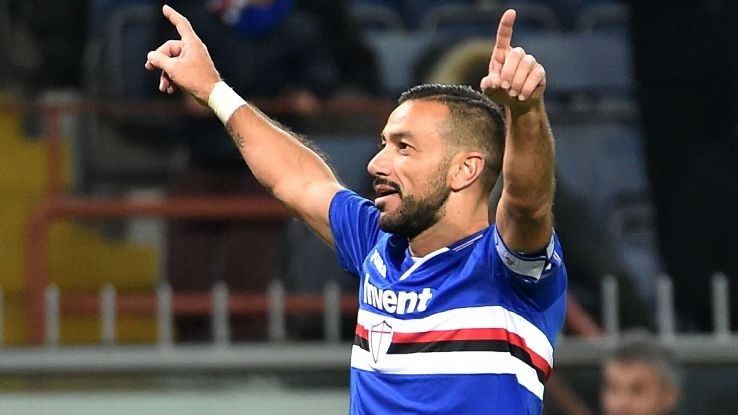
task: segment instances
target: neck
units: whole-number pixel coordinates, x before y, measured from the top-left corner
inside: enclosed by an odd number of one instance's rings
[[[409,241],[411,255],[421,257],[441,248],[448,246],[489,226],[488,204],[485,199],[483,203],[452,203],[452,199],[447,203],[445,214],[438,222]]]

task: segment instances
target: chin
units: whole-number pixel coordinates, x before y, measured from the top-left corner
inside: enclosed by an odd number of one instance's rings
[[[391,194],[393,195],[378,196],[374,199],[374,203],[376,208],[381,212],[390,212],[395,211],[401,207],[402,203],[402,199],[396,194]]]

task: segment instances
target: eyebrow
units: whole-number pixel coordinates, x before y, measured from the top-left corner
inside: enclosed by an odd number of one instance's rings
[[[405,138],[413,138],[414,136],[411,132],[403,131],[399,132],[396,132],[389,135],[389,139],[395,140],[399,140]],[[387,137],[383,133],[379,136],[380,140],[387,140]]]

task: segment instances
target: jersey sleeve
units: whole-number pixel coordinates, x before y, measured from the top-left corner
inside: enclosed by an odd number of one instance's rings
[[[363,261],[376,243],[380,232],[378,224],[379,212],[371,201],[361,197],[352,191],[348,190],[342,190],[335,195],[330,205],[329,216],[330,225],[335,244],[336,252],[339,263],[343,269],[357,276],[360,275]]]
[[[538,252],[530,253],[524,253],[513,251],[506,246],[496,227],[494,231],[495,249],[504,270],[511,284],[515,287],[517,292],[531,300],[539,308],[546,308],[560,297],[566,288],[567,278],[560,245],[555,232],[552,233],[551,239],[546,248]]]

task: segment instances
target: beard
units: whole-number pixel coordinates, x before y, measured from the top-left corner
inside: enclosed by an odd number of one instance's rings
[[[400,200],[400,206],[393,212],[389,212],[379,217],[379,228],[385,232],[412,239],[438,222],[445,212],[445,205],[451,191],[446,184],[446,169],[442,169],[430,182],[431,191],[427,196],[420,198],[411,195],[405,196],[399,190],[399,186],[394,183],[378,179],[374,182],[381,180],[397,189]]]

